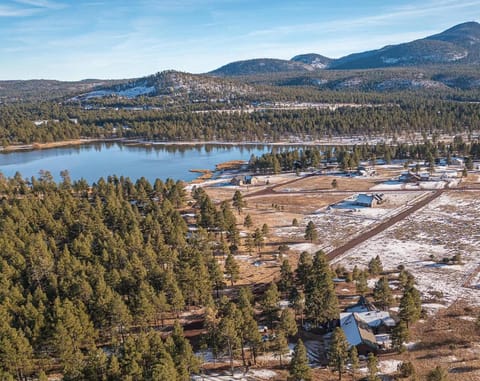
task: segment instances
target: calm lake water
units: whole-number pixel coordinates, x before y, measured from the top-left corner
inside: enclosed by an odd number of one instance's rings
[[[157,145],[145,147],[141,146],[129,146],[118,143],[97,143],[70,147],[65,147],[33,151],[22,151],[0,154],[0,171],[9,178],[19,171],[23,177],[38,176],[40,170],[50,171],[56,180],[60,180],[60,171],[67,169],[73,180],[83,178],[90,183],[95,182],[101,177],[105,178],[110,175],[130,177],[133,181],[143,176],[153,182],[157,177],[163,180],[170,178],[188,181],[198,177],[198,173],[189,172],[190,169],[214,169],[216,164],[232,160],[248,160],[252,154],[260,155],[271,150],[269,145],[245,145],[233,146],[225,145],[171,146]]]

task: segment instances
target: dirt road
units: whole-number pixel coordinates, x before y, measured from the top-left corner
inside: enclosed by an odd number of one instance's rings
[[[409,208],[403,211],[384,222],[377,225],[370,230],[357,237],[354,238],[345,244],[329,252],[327,256],[330,261],[342,255],[356,246],[364,242],[387,229],[433,201],[446,191],[446,189],[441,189],[432,192],[432,194],[416,203]]]

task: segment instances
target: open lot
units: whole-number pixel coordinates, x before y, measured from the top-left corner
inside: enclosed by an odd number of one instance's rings
[[[478,217],[480,213],[480,206],[478,202],[479,192],[470,192],[452,191],[443,194],[430,204],[416,212],[404,220],[350,251],[335,261],[348,267],[359,266],[366,266],[370,259],[379,255],[385,268],[394,268],[401,264],[415,276],[419,289],[426,300],[431,300],[447,306],[460,299],[464,299],[473,304],[480,304],[480,291],[473,287],[466,287],[469,279],[480,270],[480,221]],[[441,263],[443,258],[451,258],[455,255],[460,255],[462,263],[453,265]]]

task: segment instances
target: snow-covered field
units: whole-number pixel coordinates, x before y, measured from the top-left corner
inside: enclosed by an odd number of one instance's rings
[[[416,212],[404,220],[346,253],[334,261],[352,269],[354,265],[366,266],[373,257],[379,255],[385,268],[395,268],[399,265],[403,265],[415,276],[418,288],[421,292],[429,310],[434,311],[444,305],[449,305],[458,299],[464,298],[471,303],[480,305],[480,291],[475,286],[480,282],[480,276],[476,274],[480,265],[480,204],[478,200],[478,194],[472,193],[453,192],[441,196],[425,207]],[[437,263],[444,258],[451,258],[455,255],[461,255],[461,264],[449,265]]]
[[[304,235],[306,226],[309,221],[313,221],[316,227],[318,234],[318,241],[315,243],[303,243],[291,244],[290,248],[299,252],[304,251],[312,253],[320,249],[328,251],[345,243],[353,237],[397,214],[409,206],[418,199],[427,195],[427,192],[400,192],[398,193],[389,193],[385,196],[386,202],[379,207],[372,208],[356,206],[352,204],[352,199],[346,199],[340,203],[327,207],[322,208],[305,217],[298,227],[290,226],[282,227],[275,230],[274,234],[280,237],[292,239],[302,239]]]

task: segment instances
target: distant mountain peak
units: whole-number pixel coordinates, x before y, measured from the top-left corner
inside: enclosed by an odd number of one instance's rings
[[[315,68],[318,69],[323,69],[327,68],[332,61],[332,59],[315,53],[307,53],[309,54],[304,54],[298,55],[292,58],[291,61],[300,62],[310,65]]]
[[[220,76],[261,75],[265,74],[298,72],[299,73],[306,73],[323,69],[366,69],[386,67],[393,67],[446,64],[480,64],[480,23],[473,21],[469,21],[454,26],[438,34],[413,41],[394,45],[388,45],[379,49],[351,54],[335,60],[315,53],[301,54],[294,57],[290,60],[283,60],[268,58],[255,59],[232,62],[209,73]]]
[[[254,59],[233,62],[225,65],[209,73],[209,74],[223,76],[233,76],[252,75],[285,72],[305,72],[314,70],[313,66],[298,62],[278,59],[266,58],[260,58]]]

